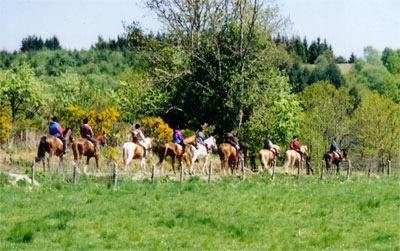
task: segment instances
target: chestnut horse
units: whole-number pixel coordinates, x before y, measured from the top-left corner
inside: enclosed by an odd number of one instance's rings
[[[53,155],[58,156],[60,159],[59,165],[63,167],[63,171],[64,169],[63,158],[64,153],[63,152],[63,142],[55,136],[51,135],[47,135],[42,137],[39,144],[37,156],[35,159],[35,163],[36,162],[42,161],[43,165],[43,169],[45,172],[45,155],[46,151],[49,154],[47,159],[48,165],[48,171],[50,171],[50,160]],[[67,128],[63,133],[64,136],[65,134],[65,140],[68,141],[73,142],[73,132],[71,128]]]
[[[94,157],[95,159],[98,173],[100,173],[99,162],[100,152],[99,145],[96,149],[93,143],[88,140],[84,138],[80,138],[73,142],[72,147],[73,152],[74,156],[74,160],[73,164],[77,166],[78,168],[78,172],[80,172],[80,163],[83,157],[83,156],[87,156],[87,161],[85,166],[84,167],[84,172],[86,175],[86,169],[88,164],[91,157]],[[106,146],[106,142],[105,133],[103,132],[94,137],[98,142],[98,144],[103,145],[101,146]]]
[[[348,154],[348,150],[346,147],[345,149],[341,149],[342,153],[342,156],[339,156],[339,154],[332,151],[326,152],[324,156],[326,167],[327,173],[331,167],[332,164],[334,164],[337,166],[337,170],[336,175],[340,174],[340,162],[341,162],[345,159],[347,159]]]
[[[292,175],[294,172],[294,166],[297,165],[299,169],[300,167],[300,161],[301,157],[299,153],[293,150],[287,150],[285,156],[285,162],[283,168],[285,170],[285,174],[288,174],[288,169],[289,165],[291,166],[292,170]],[[308,147],[305,145],[300,147],[300,151],[306,156],[308,156]],[[303,158],[304,160],[304,157]]]
[[[145,163],[144,152],[144,148],[142,145],[134,143],[135,142],[125,142],[123,146],[123,160],[125,167],[125,171],[129,170],[128,169],[128,166],[131,160],[134,159],[141,159],[140,166],[141,169],[145,171]],[[152,147],[152,139],[148,137],[144,139],[145,145],[147,149],[147,154],[148,154]]]
[[[275,161],[274,154],[272,150],[262,149],[259,154],[260,162],[262,166],[262,168],[263,172],[266,168],[271,175],[272,175],[272,171],[271,169]],[[280,157],[281,157],[280,152],[281,152],[281,148],[277,145],[272,145],[272,148],[277,156]]]
[[[170,142],[166,143],[163,147],[160,155],[160,159],[158,164],[157,165],[162,167],[162,165],[168,155],[172,158],[172,169],[174,173],[175,174],[176,174],[175,167],[175,162],[177,158],[179,161],[180,166],[182,169],[182,158],[185,162],[187,168],[189,165],[188,157],[187,156],[189,152],[190,145],[192,145],[197,148],[197,138],[196,136],[192,136],[185,139],[184,140],[185,148],[185,152],[183,152],[182,146],[176,143]]]
[[[236,150],[231,144],[227,143],[223,143],[219,145],[218,150],[218,154],[220,158],[221,164],[221,169],[222,169],[224,173],[226,173],[225,166],[230,164],[232,174],[236,174],[236,172],[238,168],[238,164],[239,158],[238,158]],[[243,156],[243,151],[248,150],[246,149],[239,149],[239,153],[242,153]]]

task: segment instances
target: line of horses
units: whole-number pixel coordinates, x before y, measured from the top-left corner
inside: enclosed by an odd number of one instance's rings
[[[159,161],[157,165],[161,167],[163,173],[163,164],[168,156],[172,158],[171,169],[176,175],[175,164],[178,159],[180,167],[184,162],[190,174],[194,174],[193,164],[199,159],[205,159],[201,169],[201,174],[206,174],[207,170],[206,166],[210,156],[213,151],[217,151],[221,162],[221,170],[226,175],[226,169],[230,168],[233,174],[237,174],[240,158],[245,161],[247,154],[247,147],[241,145],[239,152],[242,157],[238,156],[237,152],[231,144],[227,143],[223,143],[217,146],[215,137],[211,136],[204,141],[205,145],[199,144],[195,135],[184,140],[185,150],[178,144],[170,142],[165,144],[159,152]],[[65,139],[71,143],[74,158],[73,165],[77,167],[78,172],[80,172],[80,164],[84,156],[87,157],[83,170],[86,174],[86,169],[90,159],[94,157],[96,162],[97,172],[100,173],[100,167],[99,163],[100,153],[100,149],[88,140],[83,138],[74,139],[72,128],[68,128],[64,131]],[[45,158],[45,153],[48,152],[47,165],[47,169],[50,170],[50,160],[52,156],[59,156],[61,165],[64,171],[63,155],[63,144],[61,140],[52,135],[42,136],[39,144],[37,157],[35,158],[35,162],[43,161],[43,170],[46,171]],[[131,142],[123,143],[122,152],[122,157],[125,171],[129,171],[129,164],[134,159],[140,159],[140,171],[146,171],[146,159],[144,154],[145,150],[142,145]],[[281,148],[277,145],[273,145],[272,150],[261,149],[259,153],[259,157],[261,165],[263,171],[267,170],[272,176],[272,167],[281,156]],[[302,158],[299,153],[293,150],[287,150],[285,154],[285,162],[283,166],[284,172],[288,175],[290,166],[293,175],[295,166],[302,168],[302,163],[303,159],[308,160],[308,146],[301,146],[301,151],[306,157]],[[324,156],[327,171],[329,171],[333,163],[337,166],[337,175],[340,171],[339,166],[341,161],[347,159],[348,149],[342,149],[342,156],[328,151]],[[94,137],[98,141],[101,146],[107,146],[105,133],[103,132]],[[144,141],[147,151],[151,151],[153,147],[153,143],[151,138],[145,138]],[[309,168],[313,171],[309,163],[310,162],[306,162]]]

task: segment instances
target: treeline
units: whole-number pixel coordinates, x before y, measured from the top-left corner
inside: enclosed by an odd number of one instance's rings
[[[310,43],[295,37],[290,39],[276,35],[283,29],[285,22],[276,6],[252,5],[245,1],[217,1],[219,8],[213,8],[199,17],[196,11],[182,12],[178,10],[207,9],[206,2],[194,7],[188,1],[148,1],[148,5],[168,26],[168,33],[155,35],[143,32],[138,23],[124,24],[125,32],[115,39],[106,40],[99,38],[89,50],[70,51],[58,48],[54,50],[47,47],[0,53],[0,137],[4,140],[28,126],[39,131],[46,131],[49,119],[54,115],[59,117],[63,126],[77,126],[76,118],[91,116],[97,124],[96,128],[107,128],[110,144],[119,144],[124,141],[132,123],[142,121],[156,121],[148,132],[166,139],[171,127],[177,125],[194,131],[200,126],[206,127],[208,132],[216,135],[221,143],[227,130],[234,130],[235,134],[249,146],[252,154],[257,154],[266,135],[270,135],[274,142],[286,148],[293,135],[299,135],[301,143],[309,145],[313,162],[318,164],[334,135],[340,137],[340,146],[349,148],[354,163],[361,165],[368,160],[398,159],[400,124],[399,90],[400,84],[400,50],[386,49],[381,53],[370,47],[366,47],[362,58],[352,57],[353,64],[346,64],[346,70],[337,64],[344,62],[334,56],[332,47],[319,39]],[[32,40],[33,35],[22,41]]]

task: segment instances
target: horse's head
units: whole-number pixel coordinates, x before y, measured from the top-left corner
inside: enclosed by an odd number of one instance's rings
[[[307,157],[308,155],[308,148],[305,144],[304,146],[300,146],[302,147],[300,148],[302,153],[306,155]]]
[[[147,149],[148,150],[152,149],[152,143],[153,139],[148,137],[144,139]]]
[[[217,150],[217,145],[215,137],[211,136],[209,138],[205,140],[205,142],[211,150],[212,149]]]
[[[281,154],[281,150],[280,146],[276,145],[272,145],[272,147],[275,151],[275,152],[278,157],[281,157],[280,152]]]
[[[341,149],[341,150],[343,154],[343,158],[346,159],[348,158],[348,148],[343,148],[345,149]]]
[[[106,138],[105,132],[103,131],[102,133],[98,134],[95,138],[100,144],[101,145],[104,147],[107,147]]]
[[[67,128],[63,133],[65,140],[68,141],[68,140],[72,143],[74,141],[73,136],[73,132],[71,128]]]

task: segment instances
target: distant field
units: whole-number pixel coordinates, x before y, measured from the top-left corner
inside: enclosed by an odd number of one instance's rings
[[[247,175],[246,180],[241,182],[238,177],[227,176],[210,184],[198,177],[187,178],[182,186],[168,177],[158,178],[153,186],[148,180],[133,182],[130,177],[121,178],[115,191],[108,177],[99,178],[80,176],[75,187],[71,183],[71,177],[55,173],[50,174],[38,172],[37,179],[43,186],[32,188],[23,182],[16,186],[10,185],[8,176],[0,175],[0,250],[19,249],[39,250],[70,249],[74,250],[99,249],[248,249],[308,250],[323,249],[341,250],[346,249],[364,250],[369,249],[400,249],[400,179],[396,177],[374,177],[369,180],[365,177],[353,176],[351,181],[346,182],[344,176],[332,176],[322,182],[318,176],[303,176],[299,183],[294,176],[278,174],[275,184],[271,182],[268,174]]]
[[[351,70],[353,68],[354,64],[336,64],[343,75],[344,75],[348,74]],[[315,67],[315,65],[311,64],[306,64],[305,67],[306,67],[310,70],[314,69]]]

